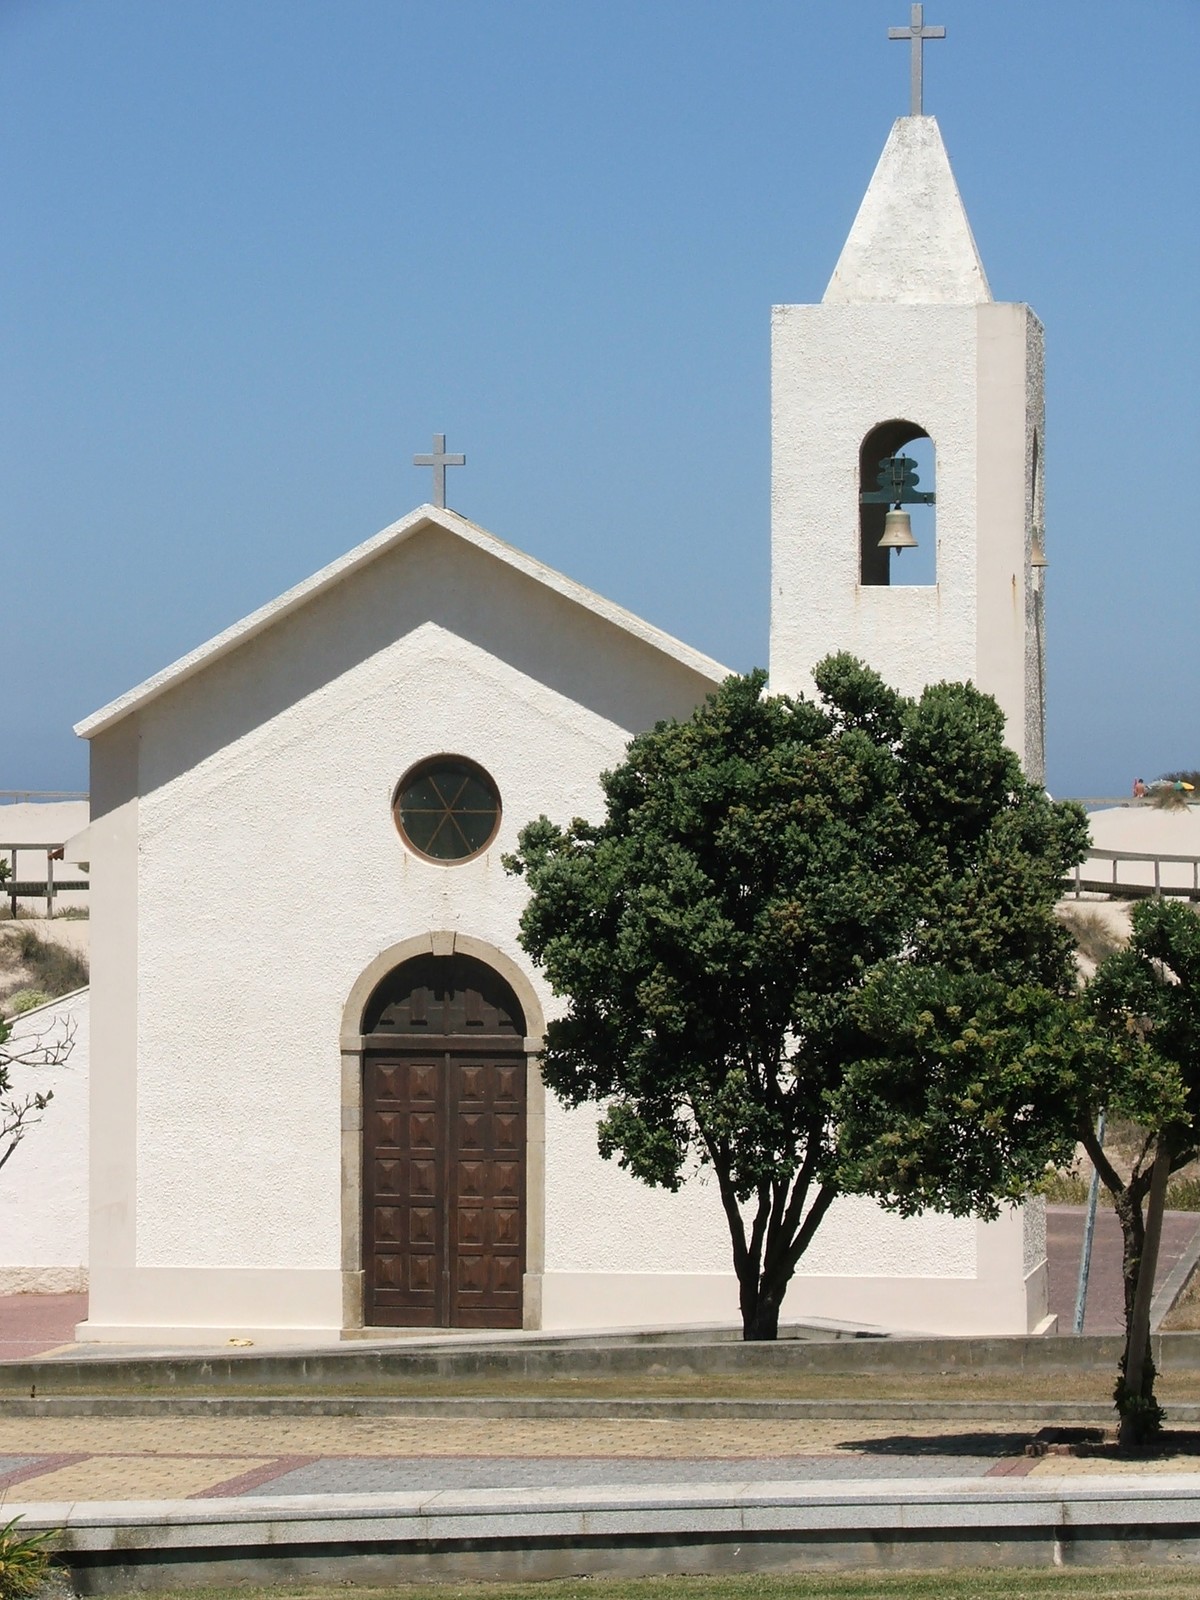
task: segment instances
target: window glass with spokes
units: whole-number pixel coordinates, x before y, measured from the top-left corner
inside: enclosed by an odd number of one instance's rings
[[[398,784],[393,803],[393,815],[402,838],[416,854],[440,862],[460,862],[476,857],[488,847],[498,830],[501,814],[500,797],[494,781],[480,766],[460,756],[442,755],[424,761],[412,768]]]

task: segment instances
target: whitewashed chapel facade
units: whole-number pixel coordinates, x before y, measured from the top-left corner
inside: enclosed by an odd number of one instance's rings
[[[91,861],[93,896],[90,1313],[80,1337],[101,1340],[297,1339],[386,1326],[605,1327],[736,1319],[737,1291],[716,1190],[697,1179],[676,1197],[642,1187],[596,1154],[592,1116],[563,1110],[540,1086],[537,1049],[554,1000],[516,940],[524,886],[500,866],[527,819],[598,814],[600,771],[618,761],[631,734],[692,709],[725,673],[721,666],[511,548],[454,512],[427,504],[79,726],[92,748],[92,823],[74,853]],[[934,120],[915,116],[898,122],[822,305],[775,310],[772,686],[795,691],[822,653],[850,647],[907,691],[938,677],[970,677],[1000,697],[1014,746],[1041,772],[1040,614],[1029,554],[1039,515],[1040,341],[1026,308],[993,305]],[[935,1217],[905,1222],[851,1199],[831,1211],[789,1292],[784,1314],[943,1332],[1023,1332],[1046,1325],[1046,1271],[1040,1207],[989,1224]],[[882,458],[927,435],[936,453],[937,585],[897,587],[876,548],[884,509],[859,503]]]

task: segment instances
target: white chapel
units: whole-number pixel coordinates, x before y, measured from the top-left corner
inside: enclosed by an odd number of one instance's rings
[[[309,1340],[372,1330],[442,1327],[574,1329],[737,1320],[737,1287],[717,1191],[697,1177],[677,1196],[646,1188],[597,1154],[592,1114],[563,1108],[540,1085],[537,1052],[555,1000],[517,942],[524,884],[500,865],[528,819],[597,814],[600,771],[620,761],[629,738],[664,717],[685,717],[726,674],[723,666],[541,564],[442,504],[425,504],[80,724],[91,749],[91,824],[72,849],[92,870],[89,1314],[79,1338],[140,1343]],[[917,107],[896,123],[821,303],[774,308],[771,677],[774,689],[801,692],[822,655],[847,647],[908,693],[938,678],[970,678],[1000,700],[1011,742],[1034,777],[1042,776],[1042,330],[1028,307],[994,303],[935,120]],[[783,1320],[818,1318],[913,1332],[1023,1333],[1048,1327],[1043,1211],[1036,1202],[991,1224],[933,1216],[906,1222],[854,1198],[831,1210],[788,1293]],[[913,529],[933,563],[924,582],[905,582]]]

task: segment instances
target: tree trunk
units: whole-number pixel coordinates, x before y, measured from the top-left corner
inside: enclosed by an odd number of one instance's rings
[[[1126,1448],[1141,1445],[1161,1430],[1163,1413],[1154,1396],[1156,1370],[1149,1348],[1149,1316],[1170,1157],[1166,1149],[1160,1146],[1155,1163],[1149,1199],[1150,1216],[1144,1219],[1140,1193],[1128,1186],[1113,1197],[1123,1234],[1123,1279],[1125,1310],[1125,1340],[1114,1397],[1121,1417],[1120,1444]]]
[[[1126,1187],[1114,1196],[1114,1207],[1121,1225],[1123,1237],[1123,1263],[1124,1321],[1127,1337],[1132,1321],[1138,1271],[1144,1247],[1144,1221],[1140,1201]]]
[[[777,1339],[780,1308],[780,1301],[764,1294],[760,1293],[753,1314],[749,1317],[743,1316],[743,1341],[773,1341]]]

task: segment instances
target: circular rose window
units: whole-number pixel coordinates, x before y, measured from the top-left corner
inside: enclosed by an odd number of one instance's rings
[[[489,775],[479,766],[461,757],[439,756],[418,764],[400,781],[393,803],[393,813],[402,838],[418,854],[437,861],[462,861],[479,854],[490,844],[499,826],[501,811],[499,792]]]

